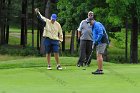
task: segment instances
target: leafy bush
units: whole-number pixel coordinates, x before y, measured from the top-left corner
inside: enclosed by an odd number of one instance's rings
[[[122,30],[121,32],[115,32],[114,35],[114,39],[113,37],[114,42],[114,46],[120,48],[124,49],[125,47],[125,34]]]

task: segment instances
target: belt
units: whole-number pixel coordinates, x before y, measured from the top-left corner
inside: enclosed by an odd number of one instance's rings
[[[44,37],[42,38],[51,39],[48,37]]]

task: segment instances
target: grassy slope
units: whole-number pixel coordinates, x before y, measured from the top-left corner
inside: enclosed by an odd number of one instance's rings
[[[87,70],[82,70],[82,68],[77,68],[75,65],[77,58],[67,57],[61,57],[60,59],[64,69],[62,71],[58,71],[54,68],[56,68],[55,64],[54,59],[53,57],[52,60],[53,70],[49,71],[45,68],[46,64],[44,58],[30,58],[22,59],[7,61],[1,61],[0,64],[0,93],[52,93],[138,93],[139,91],[140,83],[137,81],[140,81],[140,73],[139,64],[132,64],[134,65],[128,64],[120,64],[104,63],[104,70],[105,74],[103,75],[92,75],[91,72],[97,68],[96,64],[94,60],[92,60],[92,66],[87,68]]]

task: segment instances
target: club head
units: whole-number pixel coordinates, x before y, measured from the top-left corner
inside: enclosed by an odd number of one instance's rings
[[[81,69],[84,70],[86,70],[86,68]]]

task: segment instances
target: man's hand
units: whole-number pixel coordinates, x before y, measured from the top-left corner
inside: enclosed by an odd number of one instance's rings
[[[96,47],[94,43],[92,45],[92,49],[94,49]]]
[[[63,41],[59,41],[59,44],[63,43],[61,42]]]
[[[98,42],[93,42],[92,49],[96,48],[96,47],[98,44]]]
[[[36,14],[40,11],[39,10],[38,8],[35,8],[35,12]]]
[[[98,41],[95,41],[94,44],[94,46],[97,46],[98,45]]]

